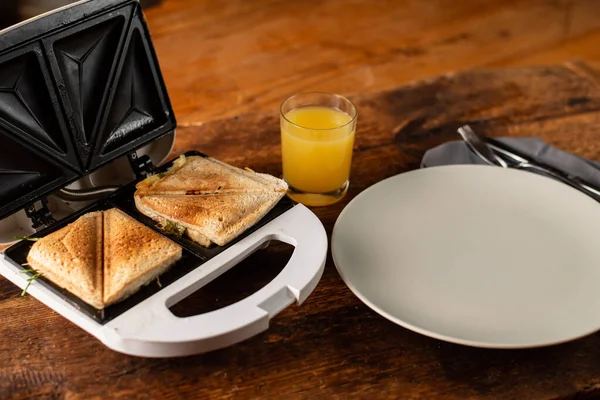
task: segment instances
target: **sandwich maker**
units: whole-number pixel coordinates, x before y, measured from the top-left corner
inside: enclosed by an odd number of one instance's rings
[[[0,260],[0,274],[22,289],[26,288],[31,277],[26,259],[32,240],[15,240],[16,235],[42,237],[65,226],[87,212],[115,207],[177,243],[183,248],[183,257],[160,277],[161,285],[147,285],[126,300],[99,311],[43,277],[32,280],[27,292],[116,351],[141,357],[173,357],[200,353],[232,345],[267,329],[271,318],[292,303],[302,303],[316,286],[323,272],[327,249],[327,236],[319,219],[308,208],[284,198],[260,221],[227,246],[205,248],[187,239],[166,233],[152,220],[137,211],[133,202],[134,185],[149,174],[165,171],[172,162],[161,164],[171,150],[175,135],[176,121],[139,2],[135,0],[84,0],[0,31],[0,245],[9,246]],[[229,306],[202,314],[183,318],[175,316],[169,308],[225,272],[255,251],[268,245],[272,239],[284,242],[296,247],[288,263],[276,277],[255,293]],[[205,155],[192,150],[185,155]]]

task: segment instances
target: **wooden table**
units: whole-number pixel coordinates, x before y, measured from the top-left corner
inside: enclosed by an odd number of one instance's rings
[[[382,318],[359,301],[343,283],[329,257],[320,285],[301,307],[291,306],[278,315],[267,332],[227,349],[180,359],[141,359],[115,353],[31,297],[20,297],[18,288],[0,278],[0,398],[273,398],[428,398],[461,399],[469,398],[516,399],[590,398],[600,394],[600,333],[566,344],[540,349],[509,351],[477,349],[446,343],[413,333]],[[456,137],[455,128],[464,122],[479,122],[482,130],[491,135],[540,136],[550,143],[600,161],[600,82],[585,64],[573,64],[565,66],[470,71],[446,75],[379,93],[354,96],[360,113],[350,193],[338,205],[314,209],[329,233],[341,209],[359,192],[386,177],[416,168],[425,150]],[[281,173],[277,113],[272,112],[225,119],[179,130],[174,155],[189,149],[199,149],[228,162],[277,175]],[[278,272],[291,252],[288,247],[274,246],[250,258],[175,309],[176,315],[188,315],[228,304],[256,290]]]
[[[476,0],[427,2],[361,1],[295,2],[273,0],[216,2],[189,0],[168,0],[146,14],[180,126],[173,155],[195,148],[228,162],[277,175],[281,173],[276,107],[284,96],[303,90],[318,89],[354,95],[360,114],[350,193],[338,205],[314,209],[329,233],[340,211],[357,193],[385,178],[417,167],[425,150],[456,137],[455,128],[465,122],[481,121],[481,129],[490,135],[539,136],[554,145],[600,161],[600,81],[586,64],[574,63],[559,66],[491,70],[470,68],[556,63],[575,58],[593,62],[599,60],[600,4],[595,0],[529,1],[495,2]],[[302,306],[291,306],[276,317],[267,332],[227,349],[187,358],[156,360],[135,358],[115,353],[31,297],[21,297],[17,288],[0,277],[0,399],[29,398],[103,399],[108,398],[247,398],[290,399],[301,398],[582,399],[600,396],[600,334],[565,344],[541,349],[510,351],[477,349],[445,343],[410,332],[382,318],[360,302],[344,285],[329,257],[321,283]],[[282,267],[291,250],[284,246],[274,246],[245,261],[173,311],[181,316],[225,305],[256,290]],[[311,11],[312,20],[292,18]],[[466,72],[442,75],[451,70]]]
[[[482,0],[446,0],[424,1],[392,0],[251,0],[164,0],[160,6],[146,10],[148,22],[180,125],[197,125],[213,119],[275,109],[286,96],[308,90],[330,91],[346,95],[392,89],[415,80],[470,68],[541,65],[551,65],[574,59],[600,63],[600,0],[518,0],[504,1]]]

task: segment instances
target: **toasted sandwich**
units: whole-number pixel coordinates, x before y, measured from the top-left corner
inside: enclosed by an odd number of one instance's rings
[[[104,274],[103,297],[105,307],[121,301],[138,291],[141,287],[162,274],[182,256],[182,248],[178,245],[117,209],[113,208],[104,212],[104,259],[103,270]]]
[[[178,260],[182,254],[181,247],[117,209],[87,213],[63,228],[48,235],[34,243],[28,255],[27,260],[30,266],[44,277],[63,288],[97,309],[101,309],[121,301],[135,293],[144,285],[161,274]]]
[[[137,185],[134,197],[137,210],[165,226],[174,227],[178,231],[203,246],[209,247],[213,244],[224,246],[263,218],[279,201],[286,193],[288,186],[284,181],[273,176],[235,167],[212,158],[199,156],[181,156],[166,173],[149,177]]]
[[[35,242],[29,252],[27,258],[29,266],[44,277],[72,293],[87,303],[98,309],[104,308],[103,293],[103,211],[89,213],[84,215],[65,227],[50,234]]]

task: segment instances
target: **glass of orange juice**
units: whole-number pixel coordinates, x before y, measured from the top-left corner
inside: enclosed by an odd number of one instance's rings
[[[323,206],[335,203],[343,198],[348,191],[350,170],[357,118],[357,110],[352,102],[340,95],[329,93],[311,92],[297,94],[285,100],[280,107],[280,119],[282,151],[283,177],[289,186],[288,196],[294,200],[309,206]]]

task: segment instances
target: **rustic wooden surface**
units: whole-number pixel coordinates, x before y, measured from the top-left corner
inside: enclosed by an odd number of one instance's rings
[[[344,285],[329,257],[321,283],[302,306],[290,306],[273,319],[269,330],[243,343],[211,353],[177,359],[141,359],[113,353],[96,340],[31,297],[20,297],[18,289],[2,278],[0,284],[0,398],[173,398],[243,398],[286,399],[322,398],[551,399],[584,399],[600,395],[600,334],[549,348],[513,351],[477,349],[441,342],[412,332],[387,321],[361,303]],[[492,135],[539,136],[557,146],[600,161],[600,80],[583,64],[571,64],[566,66],[476,70],[441,76],[380,93],[353,97],[360,112],[350,194],[338,205],[314,209],[329,233],[340,211],[358,192],[385,178],[417,167],[425,150],[456,137],[455,128],[464,122],[479,123],[481,129]],[[264,114],[251,114],[180,129],[173,153],[197,149],[228,162],[277,175],[281,173],[277,115],[274,111]],[[274,246],[237,266],[228,276],[174,310],[179,316],[228,304],[258,287],[276,274],[291,252],[287,246]]]
[[[147,18],[160,62],[180,125],[192,125],[223,117],[274,109],[289,95],[308,90],[324,90],[348,95],[390,89],[414,80],[475,67],[551,65],[574,59],[600,63],[600,0],[436,0],[420,1],[398,0],[252,0],[165,0],[162,5],[147,10]]]
[[[183,0],[168,0],[146,12],[148,22],[180,127],[174,153],[197,148],[226,161],[280,174],[276,108],[284,97],[305,90],[324,90],[355,95],[360,114],[351,190],[346,200],[338,205],[314,210],[330,231],[343,205],[363,189],[388,176],[417,167],[423,151],[452,138],[458,123],[483,120],[481,128],[492,135],[541,136],[554,145],[600,161],[600,136],[595,130],[600,121],[600,81],[584,65],[512,70],[478,70],[434,78],[429,77],[469,68],[559,64],[576,58],[600,68],[600,0],[514,0],[505,2],[484,0],[386,1]],[[322,281],[303,306],[291,306],[274,319],[268,332],[236,346],[204,355],[168,360],[145,360],[115,353],[31,297],[20,298],[18,289],[0,277],[0,399],[51,398],[81,399],[130,398],[363,398],[522,399],[593,398],[600,395],[600,334],[546,349],[507,351],[474,349],[433,340],[400,328],[375,314],[352,295],[340,279],[329,258]],[[277,273],[291,252],[286,246],[275,246],[245,262],[173,310],[180,316],[229,304],[259,287]],[[429,80],[402,87],[398,85],[425,78]],[[212,120],[241,114],[245,116],[206,123]]]

